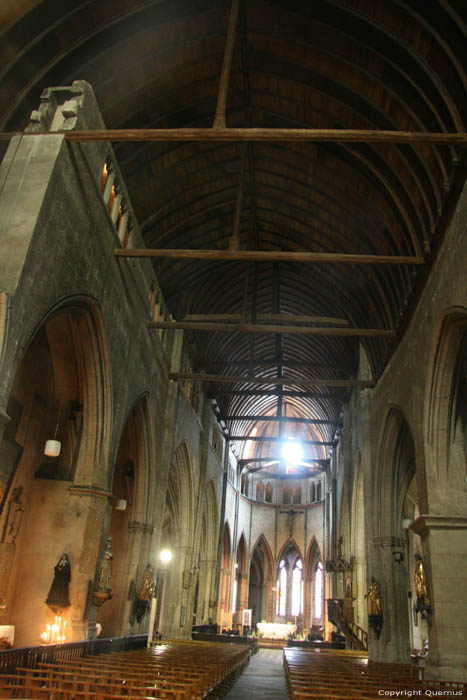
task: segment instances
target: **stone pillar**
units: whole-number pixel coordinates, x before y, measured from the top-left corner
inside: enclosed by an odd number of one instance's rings
[[[410,662],[410,638],[407,605],[408,577],[406,563],[395,559],[394,552],[402,552],[405,548],[405,542],[402,538],[388,537],[378,537],[373,540],[374,545],[378,552],[375,558],[380,564],[377,570],[370,572],[381,586],[382,598],[383,621],[379,640],[373,628],[367,627],[369,636],[369,658],[376,661],[397,662],[406,663]]]
[[[218,621],[221,627],[225,626],[230,627],[232,620],[232,615],[230,607],[231,571],[230,569],[221,569],[219,596],[219,616]]]
[[[312,586],[313,579],[310,577],[304,577],[304,614],[303,618],[304,624],[304,628],[305,632],[311,626],[313,617],[312,610],[313,612]]]
[[[430,647],[426,663],[425,678],[467,681],[467,588],[466,584],[467,564],[467,517],[422,515],[411,524],[410,528],[422,538],[428,590],[432,609],[431,622],[429,629],[429,643]]]
[[[190,594],[191,584],[190,563],[193,550],[189,547],[183,547],[179,546],[174,548],[174,555],[171,563],[170,582],[170,590],[168,594],[167,608],[164,628],[162,629],[162,633],[166,636],[177,638],[183,638],[187,636],[187,629],[191,632],[191,618],[192,604],[190,608]]]
[[[237,623],[242,623],[243,617],[243,610],[248,608],[248,574],[244,573],[239,573],[241,574],[237,574],[237,603],[236,607],[237,615]]]
[[[134,596],[130,601],[127,595],[123,595],[119,612],[119,631],[121,635],[125,635],[131,632],[135,633],[135,628],[139,627],[136,619],[131,622],[135,597],[138,592],[138,588],[141,582],[141,576],[148,563],[154,563],[149,561],[149,541],[153,531],[153,526],[149,523],[130,521],[128,524],[129,535],[128,540],[128,557],[126,563],[127,570],[121,583],[121,588],[124,593],[130,591],[130,587],[132,580],[134,583]],[[140,624],[144,630],[149,622],[149,615],[145,615]],[[140,628],[139,633],[145,633]]]

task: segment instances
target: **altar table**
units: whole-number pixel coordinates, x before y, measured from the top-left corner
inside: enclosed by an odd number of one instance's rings
[[[285,640],[292,635],[294,636],[296,632],[296,625],[291,623],[287,624],[277,623],[266,623],[262,622],[257,624],[258,631],[264,638],[273,639],[281,639]]]

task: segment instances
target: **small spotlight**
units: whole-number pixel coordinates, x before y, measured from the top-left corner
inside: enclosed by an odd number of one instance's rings
[[[290,437],[288,441],[283,443],[282,448],[282,455],[286,461],[290,464],[294,466],[298,465],[303,459],[303,448],[301,444]]]
[[[160,559],[163,563],[167,563],[171,561],[172,557],[172,553],[169,549],[165,549],[160,552]]]

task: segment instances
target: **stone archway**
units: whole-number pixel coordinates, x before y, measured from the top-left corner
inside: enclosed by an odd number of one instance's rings
[[[248,608],[252,609],[252,625],[264,621],[269,622],[273,622],[274,613],[273,610],[273,558],[270,546],[264,535],[260,535],[254,547],[250,562],[249,589]]]
[[[147,397],[143,397],[135,405],[129,414],[120,439],[111,486],[112,504],[108,533],[111,537],[113,557],[112,566],[112,598],[99,609],[97,620],[103,627],[102,636],[126,635],[131,631],[143,632],[149,620],[145,616],[138,622],[135,616],[135,600],[145,568],[148,564],[155,565],[149,561],[150,541],[153,529],[148,510],[150,448],[149,409]]]
[[[236,598],[235,611],[235,620],[238,625],[242,625],[242,616],[243,610],[247,608],[248,594],[248,554],[244,532],[242,533],[237,546],[235,566],[235,589],[234,597]]]
[[[181,637],[191,636],[192,620],[194,597],[193,592],[197,581],[193,574],[197,563],[193,561],[194,535],[194,514],[191,460],[186,443],[182,443],[175,451],[170,467],[168,479],[162,542],[164,546],[169,546],[172,552],[171,564],[163,574],[161,597],[163,608],[159,617],[159,631],[166,636]]]
[[[415,445],[409,425],[400,409],[393,407],[388,412],[380,444],[378,467],[373,484],[373,508],[374,524],[372,546],[368,546],[369,555],[368,560],[367,583],[373,575],[382,587],[383,627],[379,639],[373,629],[369,629],[369,655],[376,660],[408,662],[410,657],[410,642],[407,594],[409,579],[406,556],[406,539],[403,527],[404,512],[403,508],[409,486],[415,474]]]
[[[37,644],[46,624],[54,621],[55,613],[44,604],[54,576],[54,567],[65,552],[71,562],[71,581],[69,589],[69,604],[61,609],[63,620],[67,622],[67,640],[84,639],[88,634],[85,605],[88,591],[88,581],[93,581],[100,540],[100,527],[104,520],[108,498],[106,485],[107,474],[102,467],[108,454],[110,397],[105,347],[99,313],[95,305],[76,300],[51,312],[32,337],[17,369],[11,388],[7,410],[10,418],[0,445],[3,473],[0,556],[0,596],[7,603],[0,615],[1,623],[14,624],[16,628],[15,645]],[[53,439],[58,455],[52,456],[44,454],[46,442]]]
[[[305,575],[304,606],[304,628],[323,627],[324,625],[325,612],[324,605],[324,575],[322,558],[319,546],[314,535],[309,544],[306,562]],[[319,564],[321,567],[321,589],[319,594],[316,579]],[[318,607],[316,603],[317,594],[320,596],[321,614],[318,618],[316,614]]]

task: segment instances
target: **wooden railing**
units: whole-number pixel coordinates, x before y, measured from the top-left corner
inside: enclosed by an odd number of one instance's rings
[[[36,668],[39,662],[53,663],[60,661],[70,661],[89,656],[104,653],[133,650],[146,647],[147,641],[147,635],[134,635],[130,636],[98,639],[62,644],[15,648],[0,651],[0,673],[13,673],[16,667],[31,668]]]
[[[327,599],[328,613],[328,620],[338,628],[354,648],[364,651],[368,651],[368,633],[359,625],[345,615],[344,610],[343,599]]]

